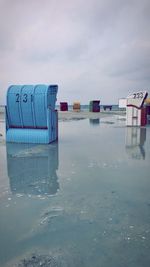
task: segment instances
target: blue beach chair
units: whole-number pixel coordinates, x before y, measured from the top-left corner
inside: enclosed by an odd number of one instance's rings
[[[25,143],[42,143],[47,144],[57,140],[58,136],[58,115],[57,110],[55,110],[56,97],[58,89],[58,85],[45,85],[42,84],[38,85],[13,85],[9,87],[7,92],[6,119],[6,142]]]

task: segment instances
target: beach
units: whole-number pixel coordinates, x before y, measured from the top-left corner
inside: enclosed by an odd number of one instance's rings
[[[130,259],[134,258],[135,263],[132,267],[137,267],[137,261],[141,252],[141,266],[149,266],[150,233],[149,228],[149,192],[150,184],[149,180],[150,140],[150,127],[126,127],[126,117],[124,112],[116,111],[111,111],[96,113],[85,111],[76,112],[72,111],[64,112],[58,111],[58,130],[59,136],[58,141],[47,144],[33,144],[5,143],[5,120],[4,113],[0,115],[0,155],[0,248],[0,267],[11,267],[48,266],[49,262],[54,266],[70,267],[81,266],[91,267],[104,266],[104,267],[121,266],[124,260],[124,266],[130,266]],[[103,253],[99,253],[101,247]]]
[[[58,119],[61,120],[79,119],[87,119],[85,118],[93,119],[106,117],[114,115],[121,115],[125,116],[126,112],[121,110],[115,111],[108,111],[94,112],[90,112],[86,110],[74,111],[62,111],[58,110]],[[3,121],[5,118],[5,114],[4,112],[0,112],[0,121]]]
[[[98,119],[111,116],[116,115],[120,115],[125,116],[125,111],[108,111],[94,112],[84,111],[80,110],[82,111],[58,111],[58,118],[59,120],[63,120],[80,119]]]
[[[119,110],[117,111],[108,111],[94,112],[90,112],[86,110],[76,111],[59,111],[58,109],[58,121],[78,120],[87,119],[94,119],[92,120],[107,118],[114,116],[123,116],[125,119],[126,112],[124,111]],[[4,141],[5,137],[5,114],[4,112],[0,112],[0,134],[1,138],[0,141],[1,142],[2,138]]]

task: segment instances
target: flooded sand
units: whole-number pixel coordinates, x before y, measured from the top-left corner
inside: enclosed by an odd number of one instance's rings
[[[27,267],[31,266],[94,267],[129,267],[149,267],[150,259],[149,253],[150,245],[150,200],[149,196],[150,186],[149,174],[150,170],[150,128],[125,127],[125,117],[118,115],[111,115],[103,117],[86,118],[79,120],[59,120],[59,141],[48,145],[0,144],[0,248],[0,267],[13,266]]]

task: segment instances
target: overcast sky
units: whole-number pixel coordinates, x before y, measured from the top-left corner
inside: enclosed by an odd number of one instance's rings
[[[100,99],[102,104],[117,104],[119,98],[126,97],[131,91],[146,90],[150,91],[150,0],[0,0],[0,104],[5,103],[5,97],[8,86],[12,84],[32,84],[43,83],[50,84],[55,83],[59,85],[58,98],[58,105],[60,101],[67,101],[71,104],[73,101],[78,100],[83,104],[95,99]]]

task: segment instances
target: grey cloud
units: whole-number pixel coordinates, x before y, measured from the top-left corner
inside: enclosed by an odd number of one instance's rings
[[[119,56],[119,60],[117,57],[117,59],[110,73],[110,75],[119,76],[127,76],[131,78],[133,75],[133,79],[137,78],[138,79],[144,79],[147,77],[148,79],[148,74],[150,70],[150,60],[149,62],[150,56],[150,43],[148,43],[144,45],[144,43],[140,44],[142,43],[137,44],[135,43],[135,44],[130,46],[123,54]]]
[[[47,82],[54,81],[60,83],[60,97],[66,96],[71,102],[75,96],[80,94],[81,100],[86,102],[91,97],[101,96],[104,102],[108,102],[114,101],[120,97],[125,97],[129,92],[130,88],[149,87],[150,53],[150,28],[149,30],[150,19],[149,15],[150,9],[150,4],[149,0],[130,0],[125,1],[121,0],[100,0],[80,0],[72,1],[64,0],[60,1],[54,0],[32,0],[28,1],[22,0],[0,0],[0,54],[1,60],[0,65],[1,81],[0,85],[4,93],[4,88],[7,88],[9,83],[26,83]],[[0,98],[0,102],[4,100],[1,93]]]

